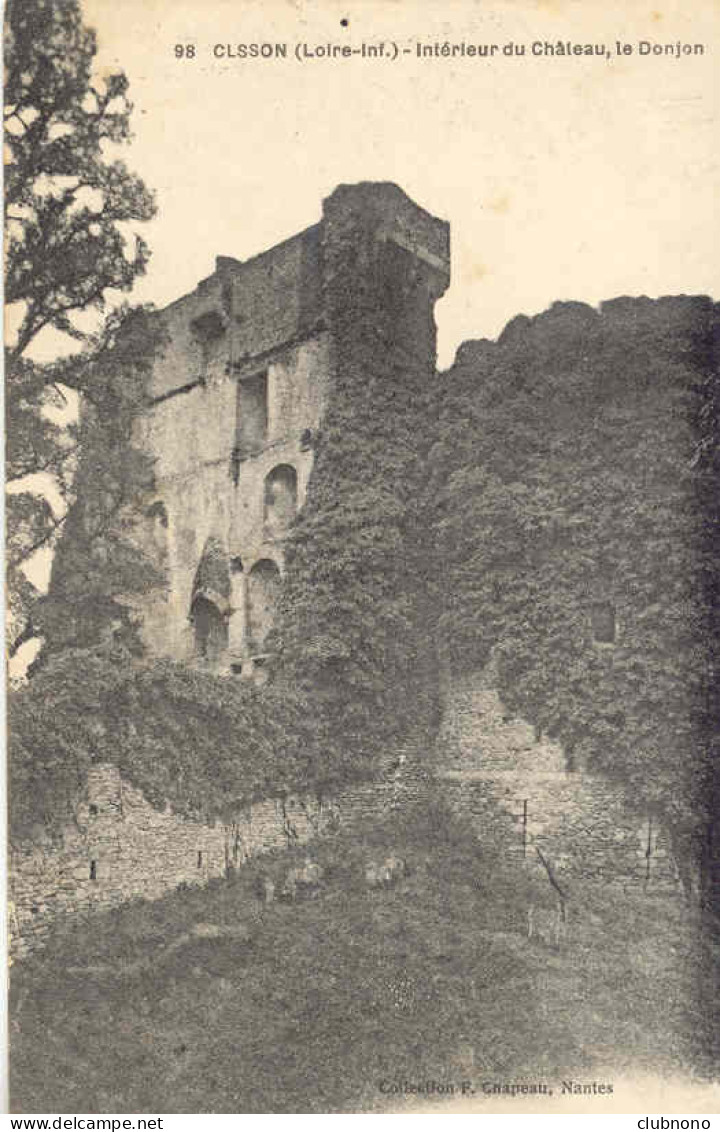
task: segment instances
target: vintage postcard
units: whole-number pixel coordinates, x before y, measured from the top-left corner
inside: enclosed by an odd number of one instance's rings
[[[7,500],[9,1111],[82,1116],[88,1129],[104,1114],[126,1114],[124,1127],[164,1128],[182,1114],[630,1114],[639,1129],[707,1128],[720,1100],[717,1015],[720,897],[718,640],[720,597],[720,213],[720,8],[714,0],[268,0],[7,0],[5,7],[6,439]]]

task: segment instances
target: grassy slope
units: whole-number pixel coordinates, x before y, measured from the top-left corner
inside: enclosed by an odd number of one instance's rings
[[[262,908],[253,895],[253,880],[261,868],[279,876],[289,865],[290,853],[249,865],[235,882],[172,894],[160,902],[130,905],[57,942],[41,957],[14,967],[11,1083],[13,1112],[270,1112],[397,1111],[399,1104],[379,1092],[379,1081],[543,1080],[604,1080],[623,1069],[681,1072],[692,948],[681,905],[672,899],[591,888],[574,895],[568,940],[557,949],[525,938],[527,901],[545,899],[547,883],[483,849],[463,827],[434,810],[315,846],[329,873],[321,898]],[[368,891],[363,882],[364,861],[392,851],[403,853],[412,870],[408,878],[386,892]],[[197,940],[168,953],[162,949],[198,921],[250,927],[252,939]],[[151,968],[122,974],[122,962],[151,959]]]

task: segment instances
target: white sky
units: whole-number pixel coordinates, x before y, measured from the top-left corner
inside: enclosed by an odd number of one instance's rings
[[[213,269],[216,253],[247,258],[319,219],[322,199],[341,181],[394,180],[425,208],[451,222],[454,281],[437,309],[441,364],[449,364],[461,340],[496,335],[515,313],[536,313],[557,298],[596,302],[618,294],[719,293],[720,3],[702,0],[686,4],[625,0],[615,5],[597,0],[414,1],[398,0],[269,0],[84,0],[87,21],[99,31],[101,66],[125,68],[131,82],[136,137],[124,158],[158,193],[159,216],[143,230],[153,250],[152,265],[132,297],[161,305],[186,292]],[[277,41],[360,45],[382,38],[414,47],[414,40],[490,43],[570,40],[585,43],[704,41],[705,57],[519,58],[377,61],[217,61],[212,56],[213,43]],[[174,59],[173,44],[193,42],[198,50],[195,61]]]

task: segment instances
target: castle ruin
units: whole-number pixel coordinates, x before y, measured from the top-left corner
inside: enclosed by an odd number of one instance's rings
[[[154,368],[150,390],[153,405],[142,424],[142,442],[155,458],[156,493],[144,503],[144,547],[167,577],[166,597],[153,596],[142,610],[147,651],[261,681],[268,661],[265,642],[274,619],[284,568],[283,538],[305,501],[317,437],[344,352],[342,316],[349,301],[332,269],[338,257],[352,261],[392,309],[396,327],[395,350],[410,350],[420,373],[435,370],[434,304],[447,288],[450,279],[449,226],[415,205],[400,189],[388,183],[339,187],[324,203],[321,222],[246,262],[218,255],[214,273],[160,314],[170,344]]]
[[[135,510],[135,537],[165,580],[138,604],[147,656],[167,658],[233,679],[264,683],[273,667],[271,635],[286,572],[286,539],[313,489],[313,474],[331,397],[343,380],[364,381],[370,358],[382,359],[372,380],[389,373],[406,392],[428,387],[437,377],[434,306],[450,282],[449,226],[417,206],[394,184],[341,185],[325,200],[320,222],[246,262],[218,255],[214,273],[158,314],[168,340],[152,371],[149,409],[138,424],[138,441],[155,459],[154,488]],[[255,803],[231,825],[204,826],[152,808],[117,772],[109,750],[107,764],[93,768],[87,803],[60,848],[39,844],[17,848],[12,866],[14,933],[21,953],[41,943],[56,920],[116,905],[135,896],[156,897],[180,883],[204,883],[253,854],[316,834],[327,818],[359,817],[397,797],[397,781],[356,786],[322,805],[300,798]],[[438,754],[430,770],[455,807],[472,816],[482,833],[490,799],[506,817],[508,844],[521,855],[532,841],[542,842],[561,867],[575,856],[596,863],[600,877],[608,862],[630,881],[675,883],[672,857],[650,815],[642,822],[625,810],[622,793],[599,777],[574,772],[562,747],[540,738],[520,719],[507,718],[489,672],[442,675]],[[540,349],[546,320],[561,338],[572,320],[590,323],[602,316],[578,303],[538,317]],[[489,345],[470,343],[457,356],[485,358]],[[398,453],[398,476],[418,455],[411,451]],[[527,328],[514,319],[505,337],[521,339]]]

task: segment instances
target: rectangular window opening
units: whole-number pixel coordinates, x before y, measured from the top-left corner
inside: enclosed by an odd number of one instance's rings
[[[268,427],[268,375],[266,370],[251,377],[239,380],[237,390],[235,453],[235,460],[241,460],[260,451],[266,443]]]

